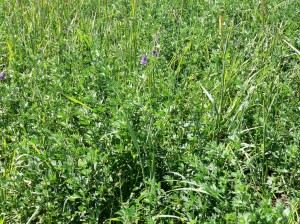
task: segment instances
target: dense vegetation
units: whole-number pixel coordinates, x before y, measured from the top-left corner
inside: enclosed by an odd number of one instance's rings
[[[0,73],[0,113],[0,223],[264,223],[300,223],[300,89],[300,0],[251,0],[247,1],[233,0],[220,1],[216,0],[159,0],[140,1],[134,0],[52,0],[1,0],[0,8]]]

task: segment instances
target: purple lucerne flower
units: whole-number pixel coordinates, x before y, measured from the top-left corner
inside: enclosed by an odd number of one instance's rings
[[[3,73],[0,73],[0,80],[3,80],[5,77],[6,73],[5,72],[1,72]]]
[[[152,57],[158,57],[159,55],[159,51],[153,50],[152,53]]]
[[[147,58],[144,54],[144,56],[142,56],[141,60],[141,64],[144,66],[148,65],[147,64]]]

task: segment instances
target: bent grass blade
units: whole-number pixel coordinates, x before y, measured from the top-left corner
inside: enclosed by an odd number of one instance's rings
[[[63,93],[61,93],[61,94],[73,102],[79,104],[84,107],[92,111],[93,111],[93,109],[80,101],[71,96],[67,95]]]

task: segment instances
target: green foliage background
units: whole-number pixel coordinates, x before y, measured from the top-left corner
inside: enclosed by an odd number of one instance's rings
[[[296,0],[283,1],[193,0],[172,1],[104,0],[52,0],[2,0],[0,4],[0,72],[5,70],[6,76],[0,83],[0,223],[231,223],[299,223],[300,195],[300,127],[300,38],[300,3]],[[148,55],[148,64],[144,67],[140,63],[141,55]],[[159,57],[151,57],[151,50],[159,51]],[[225,19],[220,32],[219,24],[220,16]]]

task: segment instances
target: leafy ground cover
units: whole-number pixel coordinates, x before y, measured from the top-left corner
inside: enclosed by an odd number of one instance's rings
[[[300,38],[300,2],[296,0],[251,1],[225,0],[186,1],[88,0],[63,1],[17,0],[2,0],[0,4],[0,135],[0,223],[299,223],[300,199]]]

